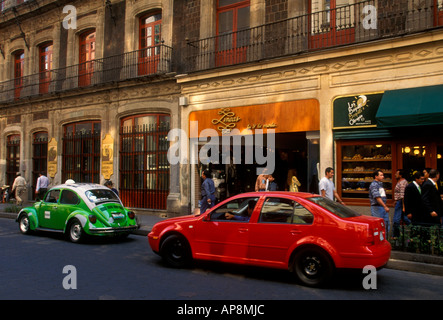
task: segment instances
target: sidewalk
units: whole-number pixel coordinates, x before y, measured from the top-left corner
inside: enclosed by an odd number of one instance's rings
[[[418,254],[396,251],[392,251],[391,256],[386,268],[419,273],[441,276],[443,276],[443,257],[422,254]],[[134,234],[146,237],[156,222],[165,220],[165,214],[145,213],[137,213],[138,222],[140,227]],[[5,212],[5,209],[8,205],[0,203],[0,218],[4,218],[15,219],[17,214]]]

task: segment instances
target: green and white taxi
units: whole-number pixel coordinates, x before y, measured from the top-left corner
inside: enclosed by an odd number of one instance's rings
[[[69,240],[75,243],[80,242],[90,235],[104,236],[109,235],[127,235],[133,232],[138,228],[135,213],[125,208],[117,195],[110,189],[99,184],[81,183],[77,183],[68,180],[65,184],[58,185],[48,190],[43,200],[35,203],[34,206],[24,208],[19,212],[16,220],[19,224],[20,233],[28,234],[34,231],[45,231],[60,232],[65,234]]]

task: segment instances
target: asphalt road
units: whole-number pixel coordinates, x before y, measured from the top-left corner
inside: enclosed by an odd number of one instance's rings
[[[297,284],[290,280],[290,274],[284,271],[245,267],[212,263],[198,263],[191,269],[174,269],[166,267],[158,256],[151,251],[146,237],[133,235],[121,241],[100,239],[84,244],[73,244],[54,234],[23,235],[19,233],[18,226],[14,220],[0,218],[0,300],[25,300],[29,299],[62,300],[162,300],[186,302],[208,300],[234,302],[244,301],[301,300],[361,300],[412,299],[439,300],[443,299],[443,277],[386,269],[378,271],[376,279],[372,283],[373,289],[364,289],[362,276],[345,274],[339,275],[329,287],[320,289],[308,288]]]

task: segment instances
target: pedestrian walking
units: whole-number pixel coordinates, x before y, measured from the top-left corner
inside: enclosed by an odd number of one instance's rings
[[[200,214],[204,213],[207,209],[209,209],[213,207],[215,203],[215,186],[213,181],[210,177],[210,174],[208,170],[203,171],[203,172],[201,176],[203,180],[203,182],[201,186],[201,194],[202,196],[200,208]]]
[[[374,179],[371,183],[369,187],[369,196],[371,208],[371,215],[375,217],[379,217],[384,219],[385,223],[386,233],[388,236],[390,228],[389,209],[386,204],[387,201],[386,192],[383,186],[383,182],[384,176],[383,172],[380,170],[376,170],[373,174]]]
[[[334,169],[330,167],[327,167],[325,171],[325,176],[320,180],[319,185],[319,189],[322,196],[334,201],[334,197],[339,203],[344,204],[345,204],[340,197],[335,188],[335,186],[332,180],[332,179],[334,175]]]
[[[49,179],[45,176],[43,172],[40,172],[37,180],[35,194],[37,195],[36,200],[38,201],[43,200],[44,197],[48,189],[50,183]]]
[[[16,177],[13,183],[12,190],[13,193],[15,191],[16,204],[20,207],[23,203],[24,199],[23,200],[26,190],[26,180],[22,177],[20,172],[17,172]]]
[[[405,189],[409,182],[404,178],[404,170],[400,169],[396,171],[395,176],[397,183],[394,189],[394,195],[395,205],[393,221],[393,237],[400,237],[400,224],[403,220],[406,224],[410,224],[410,220],[404,215],[404,195]]]

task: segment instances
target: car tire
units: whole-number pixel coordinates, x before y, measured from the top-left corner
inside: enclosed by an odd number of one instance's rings
[[[79,243],[83,241],[85,237],[85,234],[81,224],[79,220],[75,219],[73,219],[69,224],[67,231],[67,235],[69,240],[74,243]]]
[[[170,235],[162,242],[160,250],[160,255],[167,264],[173,267],[177,268],[181,268],[189,266],[192,260],[192,256],[191,252],[190,247],[187,241],[183,236],[179,235]]]
[[[30,220],[27,214],[22,214],[19,219],[18,221],[19,225],[19,229],[22,234],[29,234],[31,233],[30,224]]]
[[[312,247],[299,250],[294,256],[292,270],[299,281],[303,284],[312,287],[319,287],[325,285],[331,278],[334,272],[334,265],[329,255],[323,249]]]

